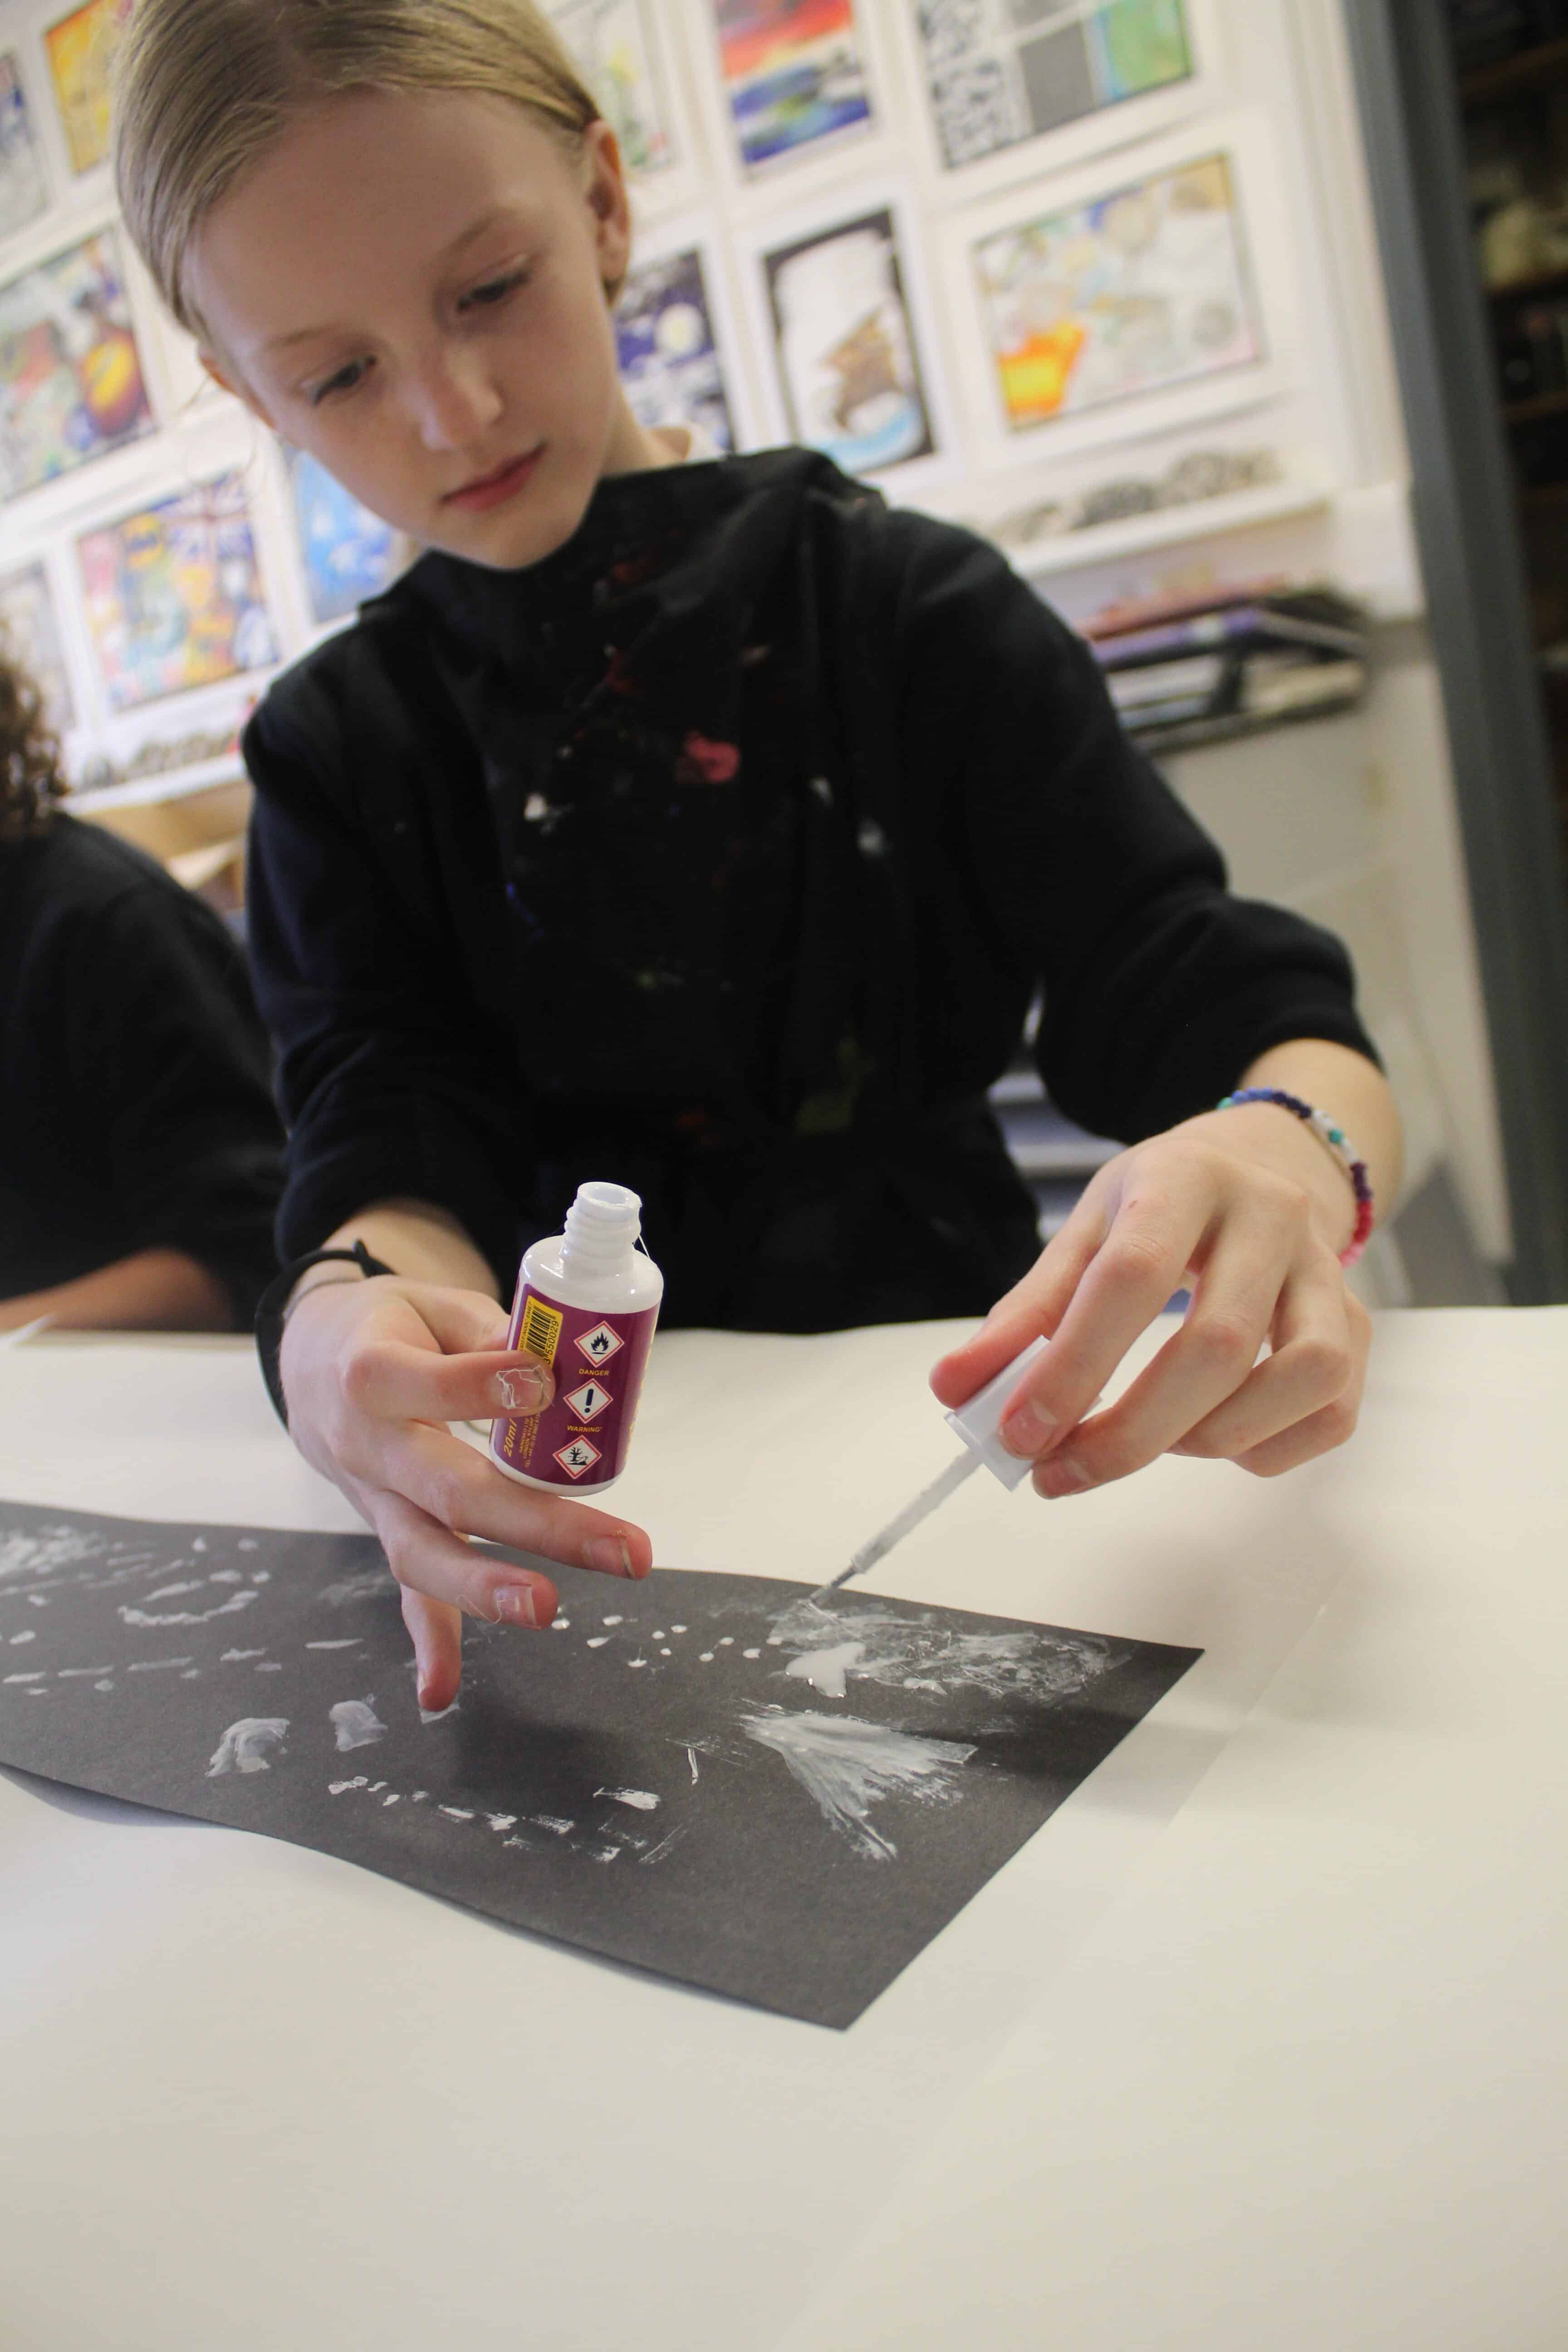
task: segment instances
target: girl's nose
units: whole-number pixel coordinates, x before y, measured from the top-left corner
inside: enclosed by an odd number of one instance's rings
[[[470,444],[498,421],[505,405],[499,389],[490,380],[479,356],[473,352],[443,352],[434,354],[408,376],[409,400],[423,446],[433,451],[458,449]]]

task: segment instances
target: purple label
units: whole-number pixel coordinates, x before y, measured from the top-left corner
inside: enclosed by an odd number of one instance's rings
[[[604,1312],[565,1306],[521,1281],[511,1318],[510,1343],[549,1363],[555,1380],[555,1399],[544,1412],[530,1417],[499,1416],[492,1423],[490,1452],[504,1465],[563,1491],[593,1492],[620,1474],[629,1451],[637,1408],[658,1316],[658,1305],[641,1310]]]

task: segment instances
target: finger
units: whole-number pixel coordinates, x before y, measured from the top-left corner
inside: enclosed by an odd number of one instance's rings
[[[431,1714],[442,1712],[453,1704],[461,1686],[462,1613],[449,1603],[436,1601],[406,1585],[402,1590],[402,1612],[415,1649],[417,1701],[422,1710]]]
[[[558,1596],[548,1578],[472,1546],[401,1496],[384,1490],[376,1499],[376,1528],[394,1576],[405,1588],[461,1612],[492,1622],[535,1629],[548,1626],[556,1613]]]
[[[499,1303],[476,1291],[444,1285],[407,1282],[398,1284],[398,1295],[414,1307],[437,1347],[447,1353],[507,1352],[510,1316]]]
[[[1282,1289],[1273,1333],[1273,1351],[1216,1410],[1196,1422],[1171,1449],[1179,1454],[1202,1458],[1240,1458],[1339,1399],[1363,1370],[1370,1326],[1363,1339],[1353,1327],[1341,1270],[1326,1258],[1294,1270]]]
[[[1275,1477],[1344,1444],[1357,1427],[1364,1389],[1367,1367],[1367,1351],[1362,1349],[1350,1383],[1335,1401],[1272,1439],[1237,1458],[1240,1466],[1258,1477]]]
[[[442,1528],[603,1573],[641,1579],[652,1570],[652,1545],[644,1530],[576,1499],[558,1497],[506,1481],[477,1450],[442,1430],[420,1422],[394,1425],[365,1421],[352,1433],[345,1449],[349,1468],[364,1480],[395,1494]]]
[[[1193,1304],[1182,1325],[1114,1405],[1077,1428],[1066,1443],[1038,1461],[1035,1476],[1036,1491],[1050,1498],[1075,1493],[1129,1475],[1172,1448],[1192,1426],[1246,1385],[1277,1315],[1280,1290],[1289,1272],[1291,1244],[1274,1220],[1242,1211],[1233,1215],[1203,1275]]]
[[[1036,1337],[1053,1334],[1089,1264],[1105,1238],[1104,1210],[1086,1193],[1026,1275],[995,1304],[978,1330],[932,1366],[929,1385],[941,1402],[951,1408],[963,1404],[991,1381]]]
[[[1100,1250],[1090,1261],[1058,1325],[1051,1347],[1029,1370],[1020,1397],[1005,1413],[1000,1430],[1005,1446],[1020,1457],[1037,1459],[1061,1441],[1092,1407],[1130,1347],[1160,1314],[1183,1280],[1205,1233],[1213,1204],[1211,1193],[1194,1177],[1179,1174],[1159,1191],[1124,1200]]]
[[[373,1329],[360,1336],[343,1362],[341,1378],[343,1396],[356,1411],[379,1421],[442,1423],[514,1412],[533,1413],[549,1404],[555,1390],[549,1368],[521,1352],[493,1349],[464,1353],[440,1353],[395,1329]]]

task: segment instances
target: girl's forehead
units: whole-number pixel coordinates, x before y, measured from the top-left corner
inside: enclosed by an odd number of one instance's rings
[[[226,339],[238,335],[236,356],[253,356],[279,340],[338,324],[344,302],[361,307],[428,272],[458,265],[489,236],[540,229],[574,194],[574,178],[563,145],[513,103],[464,92],[415,98],[395,93],[358,92],[323,103],[289,128],[213,208],[194,238],[186,271],[196,308]]]

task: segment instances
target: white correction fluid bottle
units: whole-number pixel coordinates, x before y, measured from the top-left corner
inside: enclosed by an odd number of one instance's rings
[[[543,1360],[552,1370],[556,1391],[551,1405],[536,1415],[499,1415],[492,1423],[489,1456],[503,1475],[540,1489],[597,1495],[612,1486],[625,1466],[664,1286],[663,1275],[638,1244],[641,1201],[636,1193],[611,1182],[586,1182],[580,1187],[562,1234],[535,1241],[521,1260],[511,1317],[510,1344]]]

